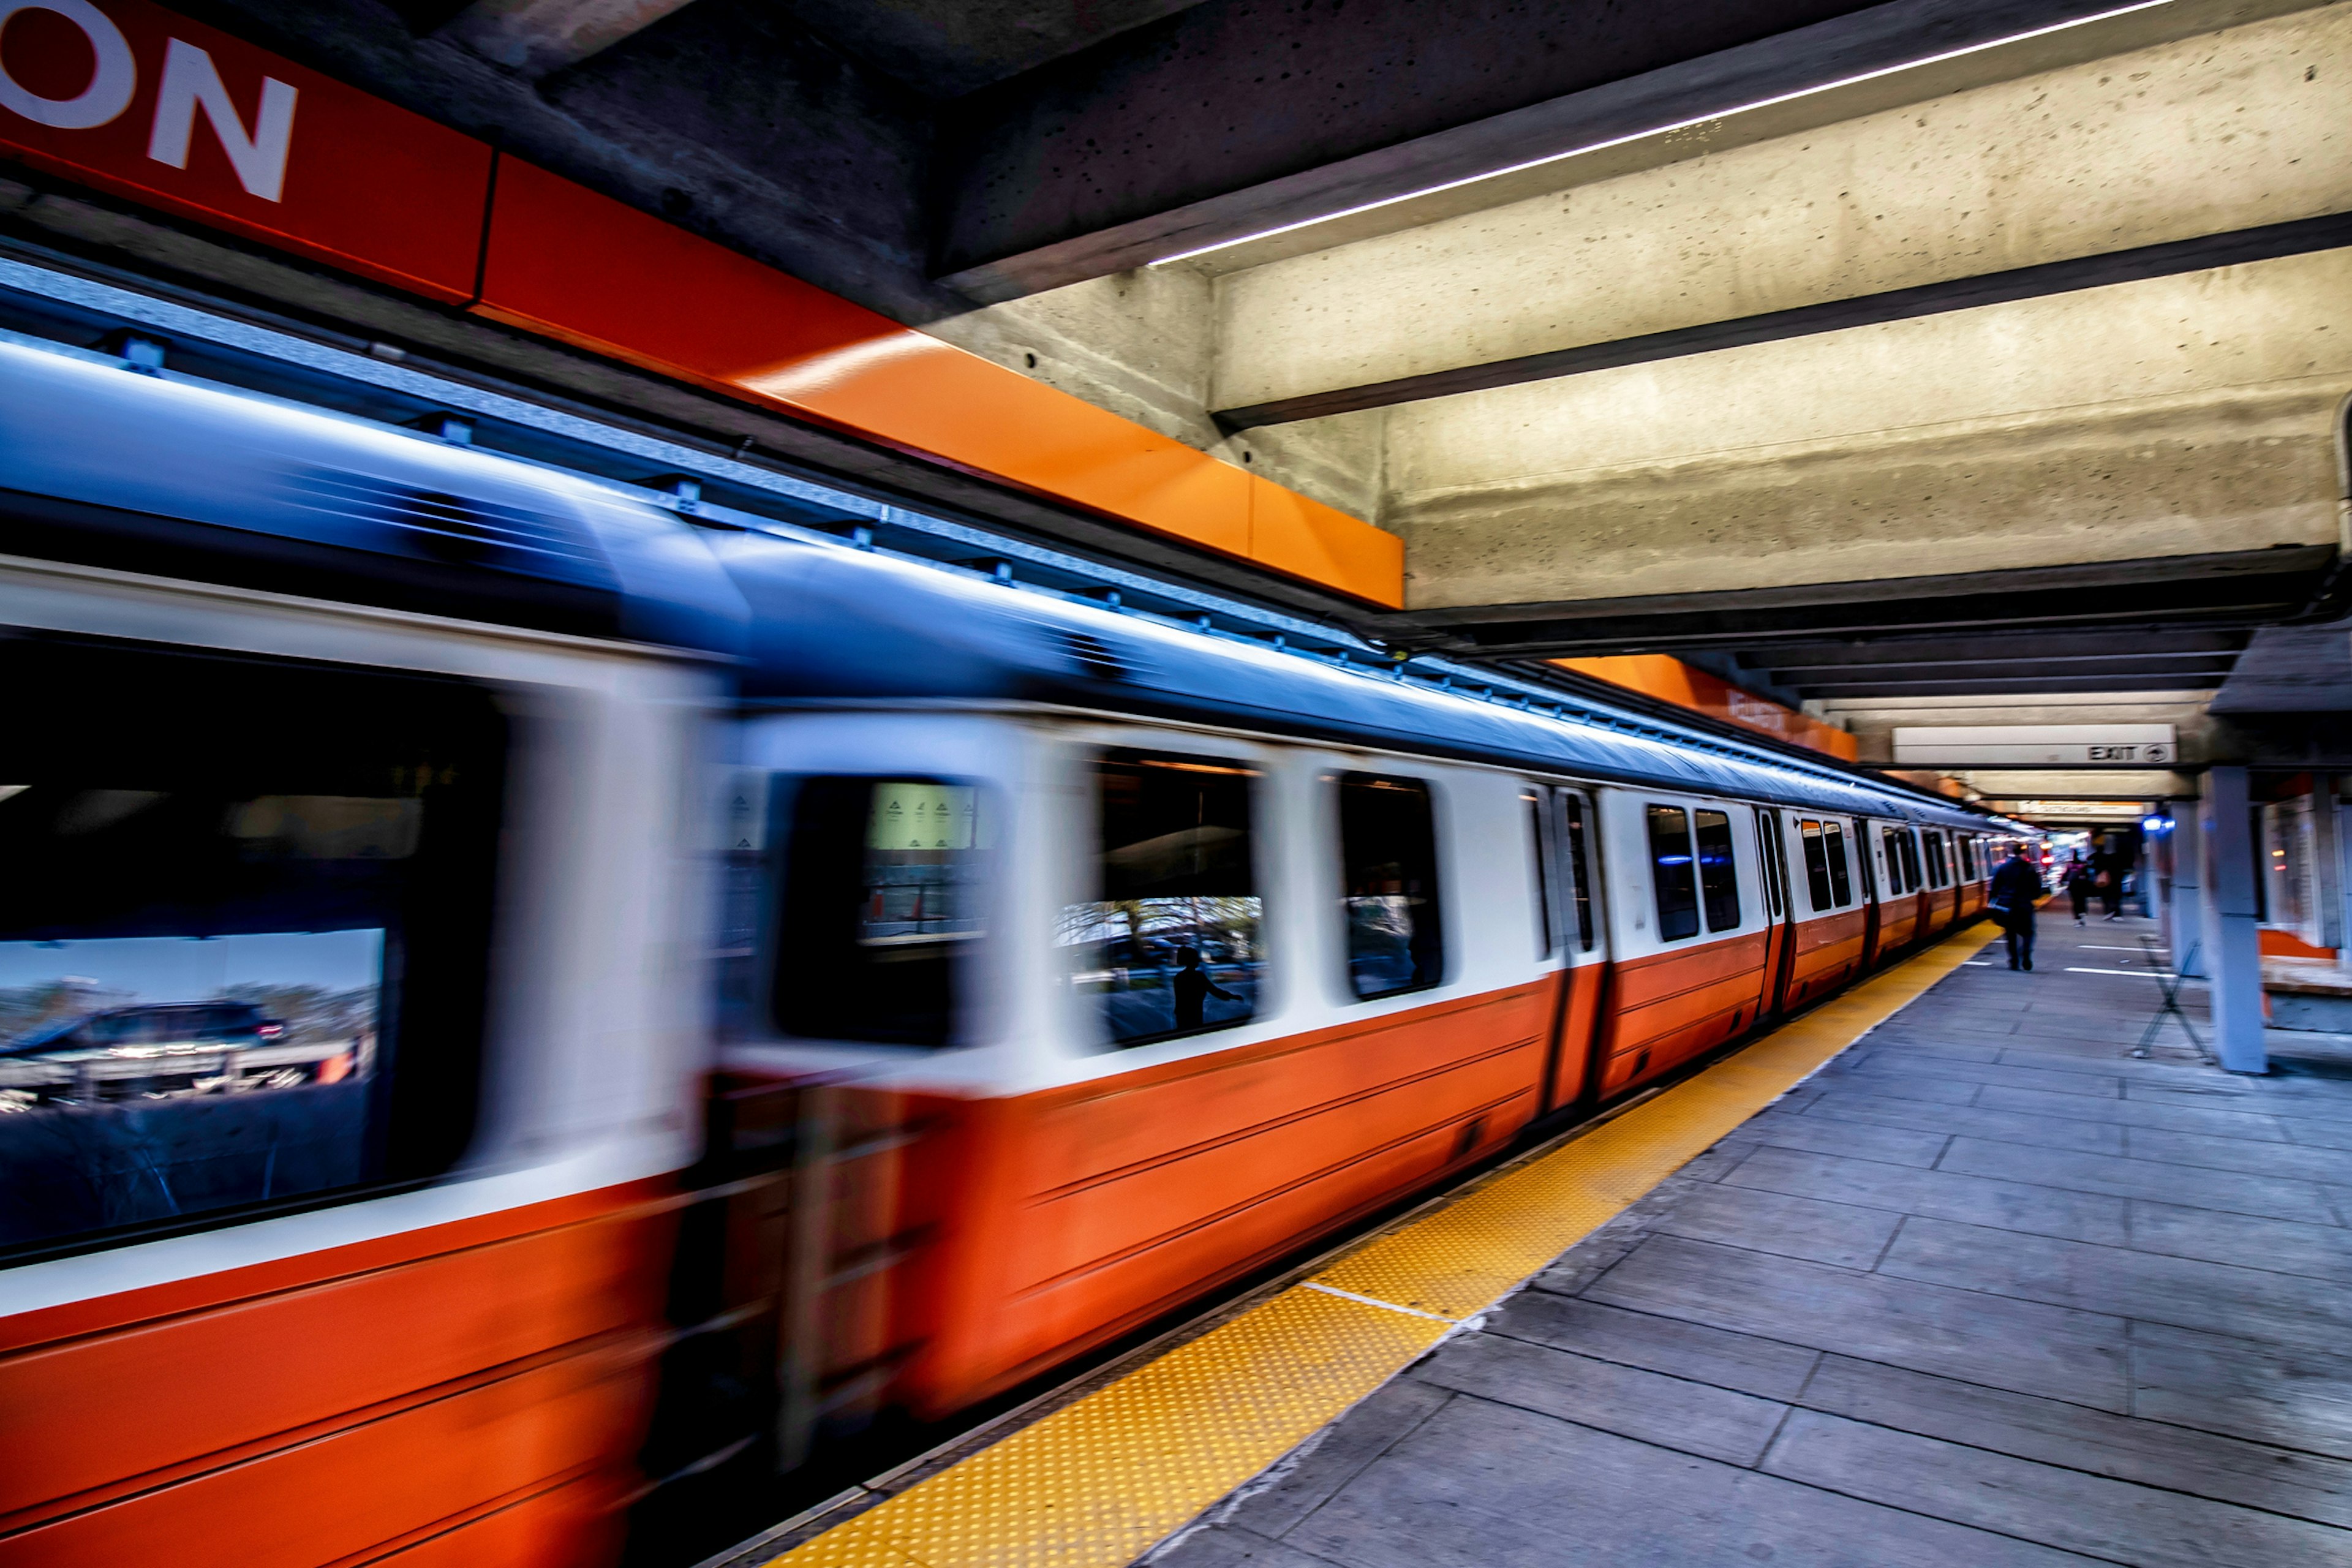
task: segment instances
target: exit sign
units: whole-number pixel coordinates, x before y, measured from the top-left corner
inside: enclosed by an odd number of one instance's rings
[[[2175,727],[2169,724],[2084,726],[2042,725],[1898,727],[1892,731],[1895,764],[1945,767],[2066,766],[2170,767],[2179,759]]]

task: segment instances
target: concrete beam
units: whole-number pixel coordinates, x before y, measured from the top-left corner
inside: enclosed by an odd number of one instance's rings
[[[1696,356],[1390,410],[1384,524],[1408,540],[1410,607],[1493,606],[1637,595],[1867,583],[1940,571],[1979,573],[2337,544],[2336,407],[2352,387],[2352,334],[2343,331],[2342,300],[2352,297],[2352,251],[2331,251]],[[2129,610],[2129,590],[2084,608]]]
[[[2303,6],[2314,0],[2179,0],[2117,15],[2114,0],[1895,0],[1863,7],[1841,1],[1528,10],[1514,5],[1456,4],[1440,26],[1412,5],[1326,9],[1217,0],[958,103],[942,127],[950,162],[942,263],[948,282],[981,300],[1013,298],[1214,246],[1211,268],[1249,265],[1748,142],[2047,68]]]
[[[532,79],[583,62],[656,23],[683,6],[689,0],[476,0],[444,26],[447,35],[485,58]]]
[[[1221,277],[1217,405],[1234,424],[1259,424],[1391,404],[1789,336],[2352,243],[2352,160],[2337,98],[2352,69],[2352,11],[2338,5],[2013,79]]]

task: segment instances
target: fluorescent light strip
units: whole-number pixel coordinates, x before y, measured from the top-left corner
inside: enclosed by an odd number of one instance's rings
[[[1148,266],[1168,265],[1556,163],[1950,60],[2171,4],[2171,0],[2137,0],[2134,4],[1952,49],[1617,136],[1509,165],[1307,218],[1231,239],[1221,240],[1153,260]]]

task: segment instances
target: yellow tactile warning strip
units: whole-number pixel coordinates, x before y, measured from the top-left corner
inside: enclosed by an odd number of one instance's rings
[[[1963,933],[1885,972],[1621,1116],[1492,1178],[1364,1243],[1318,1275],[773,1560],[794,1568],[1114,1568],[1130,1563],[1392,1377],[1449,1331],[1449,1325],[1485,1309],[1966,961],[1979,944]]]

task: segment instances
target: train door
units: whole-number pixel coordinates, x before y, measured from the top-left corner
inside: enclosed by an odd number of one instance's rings
[[[1595,1058],[1610,975],[1598,853],[1598,820],[1592,797],[1580,788],[1530,786],[1538,813],[1538,858],[1548,915],[1548,939],[1560,957],[1559,979],[1538,1113],[1547,1113],[1588,1099],[1599,1081]]]
[[[1768,918],[1765,985],[1759,1019],[1778,1018],[1784,1010],[1795,949],[1795,916],[1790,894],[1785,840],[1780,814],[1772,809],[1757,808],[1755,813],[1759,862],[1759,878]]]
[[[1881,880],[1875,870],[1878,856],[1868,819],[1857,817],[1850,822],[1855,842],[1855,858],[1862,881],[1863,903],[1864,913],[1864,937],[1861,968],[1865,972],[1874,967],[1881,954],[1883,913],[1880,890]]]

